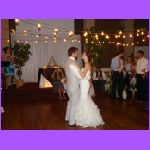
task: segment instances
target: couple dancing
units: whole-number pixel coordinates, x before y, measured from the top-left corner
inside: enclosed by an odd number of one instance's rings
[[[84,62],[84,68],[82,69],[79,67],[75,60],[77,59],[78,53],[78,49],[75,47],[70,47],[68,51],[69,58],[66,63],[65,66],[65,70],[67,78],[67,93],[69,97],[69,100],[67,106],[65,121],[69,121],[69,125],[75,125],[80,126],[85,128],[88,127],[94,127],[105,124],[100,114],[100,110],[99,109],[95,104],[91,98],[89,94],[90,82],[91,76],[90,65],[88,61],[88,58],[85,52],[83,53],[82,58]]]

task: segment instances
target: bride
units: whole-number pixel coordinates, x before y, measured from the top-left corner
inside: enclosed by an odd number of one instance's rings
[[[80,100],[77,107],[75,116],[76,124],[77,126],[81,126],[85,128],[88,127],[94,127],[105,124],[100,114],[100,109],[95,104],[92,99],[89,93],[90,85],[91,73],[91,69],[89,64],[89,68],[88,71],[86,75],[83,79],[80,80],[80,90],[81,94],[80,96]],[[86,52],[84,52],[82,56],[82,59],[88,59]],[[84,69],[85,68],[81,69],[84,70]]]

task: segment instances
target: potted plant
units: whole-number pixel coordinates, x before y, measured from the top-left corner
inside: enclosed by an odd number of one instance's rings
[[[30,49],[31,46],[29,44],[21,43],[17,43],[15,40],[14,45],[12,49],[14,54],[14,64],[16,69],[16,73],[19,78],[19,80],[16,80],[16,83],[18,88],[22,86],[23,86],[24,81],[23,81],[21,77],[22,75],[22,67],[25,66],[26,62],[29,60],[31,55],[32,55]]]

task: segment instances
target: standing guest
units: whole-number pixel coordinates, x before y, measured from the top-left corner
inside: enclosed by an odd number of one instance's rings
[[[95,85],[95,89],[98,90],[103,90],[104,88],[104,86],[106,82],[106,76],[104,72],[102,71],[100,67],[97,67],[93,73],[93,77],[92,75],[93,81],[93,85]]]
[[[147,100],[148,100],[148,95],[147,97],[148,93],[148,61],[144,56],[144,52],[141,50],[140,49],[137,53],[137,59],[138,57],[136,70],[137,74],[137,98],[139,101],[143,101],[143,102]]]
[[[123,70],[124,68],[123,63],[124,65],[123,60],[123,52],[121,51],[119,52],[118,52],[116,56],[114,58],[113,57],[111,62],[112,76],[112,97],[115,98],[116,98],[116,91],[118,94],[119,98],[123,99],[122,98],[123,86]]]
[[[4,52],[2,56],[2,61],[5,62],[10,62],[10,63],[8,67],[4,67],[4,74],[6,81],[6,85],[5,89],[6,89],[10,88],[8,87],[11,86],[11,82],[12,76],[15,83],[14,72],[14,68],[13,64],[14,60],[14,57],[11,53],[11,51],[9,47],[5,47],[3,50]]]
[[[128,56],[127,61],[125,65],[125,70],[126,74],[125,79],[125,86],[127,93],[127,97],[129,97],[130,91],[129,93],[130,89],[130,82],[132,70],[132,60],[131,56]]]

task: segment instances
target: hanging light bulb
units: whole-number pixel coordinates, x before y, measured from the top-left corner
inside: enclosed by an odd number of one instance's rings
[[[19,40],[17,40],[17,43],[19,43]]]
[[[79,39],[78,42],[79,43],[81,43]]]
[[[46,41],[45,39],[45,43],[48,43],[47,39]]]
[[[123,43],[123,47],[124,46],[127,44]]]
[[[9,43],[10,41],[8,38],[7,42]]]
[[[139,35],[139,33],[137,33],[137,38]]]
[[[74,40],[71,41],[74,42]]]
[[[123,39],[124,38],[127,36],[123,35]]]
[[[145,42],[145,39],[143,39],[142,42]]]
[[[147,35],[147,38],[149,38],[149,35]]]
[[[142,30],[141,35],[144,35],[144,32]]]
[[[129,45],[127,42],[126,46],[128,47]]]
[[[105,35],[103,31],[101,33],[102,36]]]
[[[110,38],[107,34],[106,37],[106,39],[109,39]]]
[[[115,35],[115,38],[118,38],[118,35]]]
[[[54,32],[58,32],[58,29],[54,29]]]
[[[98,39],[99,38],[97,34],[96,33],[95,37],[97,41]]]
[[[14,29],[10,30],[13,32],[11,33],[15,33],[15,30]]]
[[[15,19],[15,24],[18,25],[19,25],[19,19]]]
[[[140,31],[138,28],[137,30],[138,34]]]
[[[41,31],[41,24],[38,24],[38,31]]]
[[[133,37],[131,33],[130,33],[129,37],[132,38]]]
[[[86,37],[86,43],[88,43],[88,39]]]
[[[122,31],[119,31],[120,36],[122,33]]]
[[[27,32],[28,31],[24,30],[24,35],[27,36]]]
[[[36,37],[38,38],[39,36],[37,33]]]
[[[36,45],[38,42],[39,41],[35,41]]]
[[[65,40],[64,38],[64,42],[67,42],[66,38]]]
[[[55,36],[58,34],[55,32],[52,34]]]
[[[70,31],[68,34],[69,36],[73,36],[73,31]]]
[[[48,36],[45,36],[46,41],[48,38]]]
[[[130,44],[133,46],[134,46],[134,43]]]
[[[29,41],[25,41],[26,45],[28,42]]]
[[[82,36],[86,37],[88,34],[88,32],[84,32],[84,35]]]

